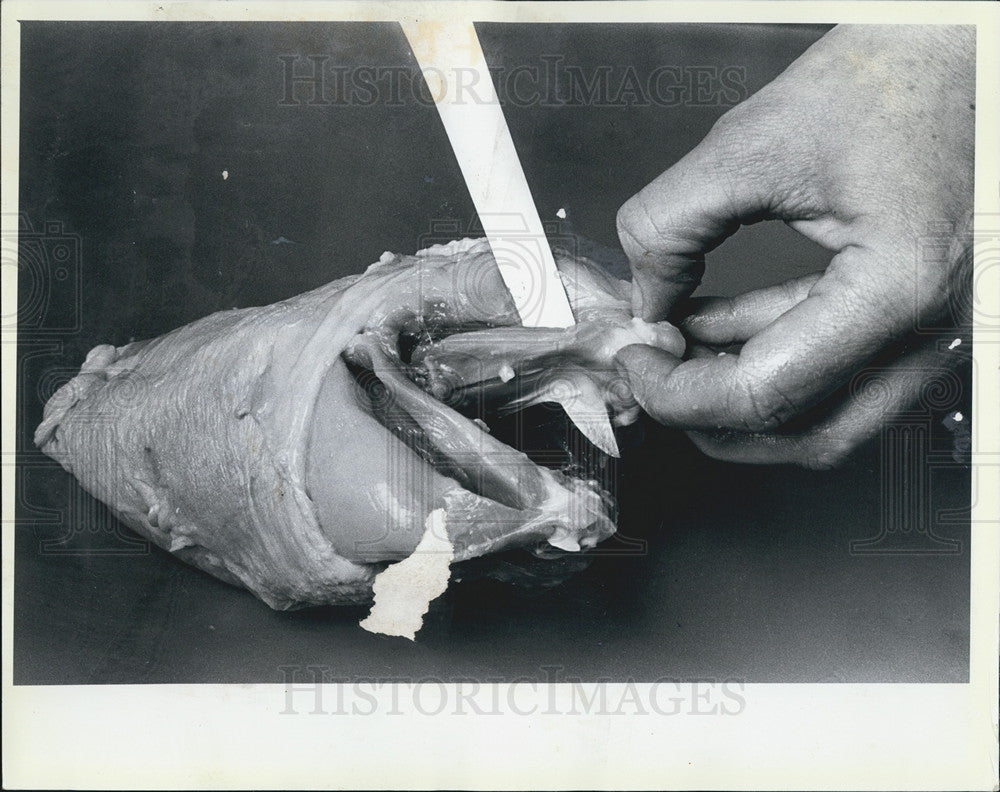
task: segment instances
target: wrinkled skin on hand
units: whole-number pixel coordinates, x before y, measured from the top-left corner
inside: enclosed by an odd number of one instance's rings
[[[661,422],[686,428],[702,450],[717,458],[750,463],[790,462],[818,469],[840,464],[894,414],[907,409],[922,395],[955,379],[951,372],[967,358],[970,336],[963,301],[970,295],[975,121],[975,29],[970,26],[870,26],[838,26],[817,42],[774,81],[721,117],[703,142],[620,208],[619,232],[633,269],[635,314],[649,320],[676,314],[689,341],[690,359],[683,361],[643,345],[624,349],[617,359],[642,407]],[[728,299],[684,300],[700,282],[707,254],[746,223],[778,219],[835,254],[826,271]],[[921,331],[932,327],[948,332],[950,323],[957,326],[943,339]],[[864,386],[872,378],[880,388],[875,398]]]
[[[136,531],[193,565],[250,590],[274,608],[370,600],[373,577],[389,563],[413,553],[432,509],[446,509],[448,536],[458,562],[515,547],[554,546],[568,551],[592,547],[613,533],[609,499],[594,483],[542,467],[493,437],[471,414],[489,402],[485,414],[584,392],[620,423],[634,419],[637,409],[631,394],[615,386],[611,358],[623,345],[641,340],[680,355],[683,342],[675,328],[631,321],[627,283],[608,277],[589,262],[556,257],[581,324],[565,330],[524,331],[487,244],[465,240],[402,257],[387,253],[367,271],[274,305],[216,313],[157,339],[92,350],[79,374],[50,399],[35,442]],[[550,376],[561,361],[569,372],[554,395]]]

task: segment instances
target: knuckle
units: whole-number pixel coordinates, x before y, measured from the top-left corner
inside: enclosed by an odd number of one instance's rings
[[[745,436],[732,430],[716,430],[712,431],[698,430],[689,430],[685,433],[699,451],[708,457],[722,461],[737,462],[746,462]]]
[[[717,119],[706,136],[706,140],[712,151],[724,156],[728,153],[746,167],[748,163],[758,158],[766,160],[775,149],[774,139],[777,131],[762,123],[760,114],[752,100],[733,107]]]
[[[616,216],[616,225],[619,235],[626,235],[631,236],[632,218],[634,197],[627,200],[618,210]]]
[[[651,199],[646,196],[644,191],[630,198],[618,211],[617,222],[619,237],[635,269],[649,266],[653,263],[651,255],[657,248],[661,247],[666,237],[657,218],[659,212],[651,203]]]
[[[855,449],[854,445],[843,440],[821,442],[811,442],[803,444],[798,455],[797,463],[801,466],[809,469],[822,471],[836,469],[842,467],[852,455]]]
[[[728,397],[730,412],[738,427],[751,432],[767,432],[775,430],[795,414],[796,406],[782,391],[766,378],[742,374],[734,379]]]
[[[843,467],[853,457],[856,450],[872,433],[871,427],[866,424],[857,422],[852,418],[842,417],[827,423],[822,423],[800,436],[796,448],[794,463],[805,468],[815,470],[831,470]]]
[[[710,130],[710,135],[721,138],[733,134],[738,134],[751,122],[754,115],[754,103],[750,101],[744,101],[730,108],[715,120]]]
[[[667,402],[667,396],[670,385],[667,374],[661,372],[647,372],[636,380],[632,380],[632,392],[635,399],[646,413],[658,423],[668,423],[670,419],[670,413]]]
[[[856,318],[857,324],[885,339],[897,338],[913,325],[915,304],[913,300],[913,290],[896,279],[891,289],[874,278],[859,278],[856,272],[868,266],[868,260],[842,252],[838,255],[844,266],[831,267],[813,288],[813,293],[836,302],[841,310],[851,312]]]
[[[783,305],[791,305],[801,301],[802,297],[802,285],[804,281],[799,279],[783,281],[779,286],[779,294]]]
[[[716,121],[705,140],[706,151],[711,157],[717,171],[725,175],[743,191],[747,184],[756,185],[763,204],[761,211],[764,215],[785,218],[808,216],[817,212],[824,203],[814,174],[817,158],[808,134],[799,127],[798,113],[787,105],[787,100],[776,99],[772,93],[765,97],[762,92],[729,110]]]

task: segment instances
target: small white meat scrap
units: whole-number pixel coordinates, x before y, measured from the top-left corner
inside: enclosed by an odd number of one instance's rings
[[[450,565],[454,555],[453,547],[446,533],[446,513],[444,509],[436,509],[429,514],[425,522],[425,533],[412,554],[403,560],[393,564],[377,575],[373,583],[374,603],[369,615],[359,623],[361,627],[371,632],[403,637],[413,640],[421,627],[424,614],[428,611],[430,602],[445,592],[450,576]]]

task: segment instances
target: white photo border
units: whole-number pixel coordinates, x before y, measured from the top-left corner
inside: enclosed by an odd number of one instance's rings
[[[370,717],[282,713],[287,701],[284,685],[13,686],[14,469],[3,465],[3,781],[5,788],[463,788],[996,789],[998,619],[1000,599],[1000,487],[981,487],[972,511],[970,669],[968,684],[746,684],[741,693],[746,702],[738,717],[701,717],[689,710],[674,716],[570,715],[545,713],[565,710],[568,685],[498,686],[498,696],[514,696],[525,715],[492,717],[456,713],[452,705],[435,716],[392,710],[388,688],[373,694],[377,699]],[[17,213],[19,121],[19,20],[251,21],[255,20],[372,21],[465,17],[478,22],[669,22],[973,24],[978,28],[976,214],[1000,223],[1000,5],[984,2],[564,2],[380,2],[10,2],[2,4],[2,212]],[[973,466],[999,462],[1000,338],[976,335]],[[3,454],[15,447],[16,331],[3,331]],[[1000,316],[1000,265],[976,260],[977,297],[988,302],[987,316]],[[3,314],[14,315],[17,297],[16,267],[2,268]],[[650,686],[636,685],[644,697]]]

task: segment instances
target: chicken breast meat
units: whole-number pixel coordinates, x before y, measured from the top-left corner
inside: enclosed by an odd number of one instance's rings
[[[627,343],[648,343],[680,355],[684,341],[673,326],[633,321],[628,308],[628,286],[585,259],[557,253],[557,262],[579,324],[569,329],[524,329],[486,241],[461,240],[404,256],[387,253],[366,271],[273,305],[219,312],[155,339],[92,349],[77,376],[50,398],[34,441],[133,530],[192,565],[253,592],[273,608],[370,601],[373,578],[389,564],[410,555],[421,539],[429,513],[443,507],[456,562],[508,549],[549,544],[566,550],[589,549],[615,532],[608,498],[595,483],[532,463],[525,454],[493,437],[479,415],[502,414],[541,402],[561,402],[575,418],[608,410],[618,425],[634,421],[639,409],[610,364],[615,351]]]

